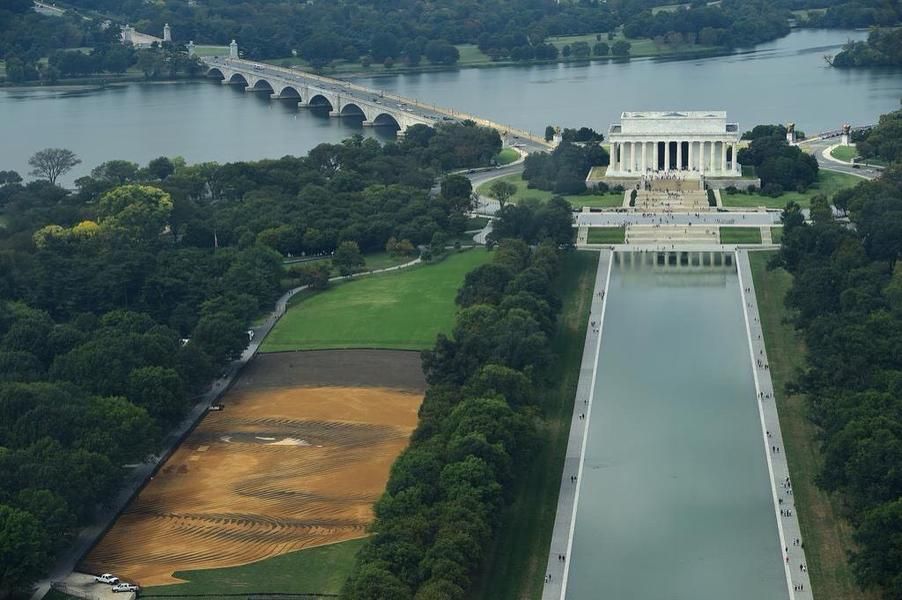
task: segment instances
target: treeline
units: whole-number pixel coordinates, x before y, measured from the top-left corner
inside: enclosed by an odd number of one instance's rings
[[[5,61],[6,80],[13,83],[41,81],[53,84],[64,78],[103,74],[121,75],[133,66],[139,68],[148,79],[174,78],[180,75],[194,76],[201,72],[201,65],[197,59],[189,57],[183,47],[170,44],[137,50],[120,43],[118,25],[109,23],[105,25],[98,19],[85,19],[78,15],[67,13],[61,16],[47,16],[35,12],[31,0],[9,0],[0,4],[0,58]]]
[[[833,57],[831,64],[835,67],[843,68],[869,66],[891,66],[895,67],[902,66],[902,29],[875,29],[870,32],[866,42],[850,41],[843,45],[842,50]]]
[[[889,163],[902,161],[902,109],[881,116],[877,125],[872,129],[859,133],[853,134],[852,139],[860,156],[866,159],[878,159]]]
[[[774,262],[793,274],[793,283],[785,299],[807,348],[807,369],[796,384],[807,397],[809,417],[818,427],[824,461],[816,482],[825,489],[837,493],[853,529],[857,547],[850,555],[857,581],[865,588],[878,588],[888,600],[902,598],[902,473],[902,359],[902,261],[902,168],[896,163],[877,180],[863,183],[843,195],[853,227],[835,221],[824,197],[812,202],[812,224],[806,224],[798,205],[789,205],[784,213],[784,231],[781,251]]]
[[[802,151],[799,147],[789,145],[786,139],[786,128],[780,125],[761,125],[743,134],[743,139],[751,139],[750,146],[738,150],[737,157],[740,164],[754,166],[756,174],[761,180],[763,194],[776,197],[787,191],[792,190],[802,192],[816,182],[819,168],[816,158]]]
[[[427,244],[465,229],[471,199],[466,185],[448,185],[433,199],[428,195],[443,165],[486,166],[501,145],[497,133],[463,125],[446,125],[433,132],[415,129],[413,135],[397,144],[355,138],[338,145],[320,145],[304,157],[246,163],[185,165],[184,161],[159,158],[143,167],[122,160],[105,163],[77,181],[78,191],[70,192],[42,179],[23,184],[17,173],[0,171],[0,213],[5,217],[0,232],[0,540],[0,597],[14,589],[25,589],[48,565],[51,555],[114,494],[130,465],[157,451],[161,434],[181,419],[200,393],[247,344],[247,324],[270,306],[287,285],[295,285],[283,267],[283,253],[326,253],[353,245],[366,250],[384,250],[393,238],[405,253],[410,244]]]
[[[554,60],[559,50],[547,40],[552,36],[613,32],[626,23],[631,37],[655,37],[645,26],[665,34],[686,34],[686,43],[697,43],[702,29],[708,28],[723,46],[747,45],[787,34],[786,12],[767,1],[745,6],[737,0],[724,0],[721,6],[706,7],[706,2],[696,2],[690,11],[677,11],[676,17],[652,17],[651,8],[659,4],[653,0],[625,0],[569,2],[537,2],[533,0],[435,0],[378,1],[368,0],[298,3],[276,0],[261,2],[214,0],[193,5],[179,2],[149,3],[138,0],[72,0],[72,4],[118,16],[143,31],[160,31],[166,21],[173,25],[177,39],[226,44],[235,37],[250,58],[281,58],[297,53],[315,66],[324,66],[333,61],[415,65],[424,59],[437,64],[451,64],[457,60],[456,44],[475,44],[493,59]],[[621,43],[613,55],[628,55]],[[709,41],[709,31],[701,37]]]
[[[787,35],[789,31],[788,18],[792,15],[785,6],[778,2],[759,0],[748,2],[740,0],[724,0],[717,5],[712,6],[705,3],[694,3],[688,7],[654,12],[650,8],[627,20],[622,30],[628,38],[650,37],[671,44],[696,44],[731,48],[749,46]]]
[[[803,27],[833,28],[891,27],[902,22],[902,6],[897,2],[885,2],[881,0],[830,0],[826,1],[816,0],[809,6],[798,6],[798,8],[812,8],[819,9],[827,6],[826,11],[813,11],[808,13],[801,23]]]
[[[520,240],[502,240],[492,262],[470,271],[456,299],[460,309],[451,337],[440,335],[433,350],[423,353],[423,364],[429,385],[411,443],[393,465],[384,496],[377,502],[371,536],[358,554],[354,569],[342,591],[342,598],[357,600],[432,598],[450,600],[467,598],[473,577],[498,526],[502,507],[511,500],[512,484],[532,455],[537,444],[536,396],[551,357],[549,341],[561,304],[553,285],[561,257],[556,244],[544,243],[532,249]]]
[[[578,194],[586,191],[585,180],[592,166],[608,165],[610,158],[608,152],[596,141],[580,144],[563,141],[550,153],[543,152],[529,154],[524,161],[523,179],[527,181],[529,187],[551,191],[560,194]],[[600,137],[597,133],[593,139]]]

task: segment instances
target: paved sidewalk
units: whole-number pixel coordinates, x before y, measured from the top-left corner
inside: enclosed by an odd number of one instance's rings
[[[546,579],[542,600],[561,600],[566,590],[566,578],[569,565],[569,554],[572,544],[579,491],[579,475],[582,469],[583,457],[594,389],[597,358],[600,345],[604,308],[613,254],[613,250],[605,249],[600,253],[581,365],[561,483],[554,526],[546,571]],[[576,475],[576,481],[571,480]]]
[[[109,505],[97,514],[94,522],[81,529],[72,543],[58,557],[46,577],[36,582],[31,600],[41,600],[50,589],[52,582],[60,582],[68,578],[78,562],[90,550],[149,479],[179,445],[187,434],[199,423],[209,408],[230,386],[241,370],[254,356],[267,335],[287,310],[289,300],[308,286],[299,286],[284,293],[277,301],[273,311],[262,324],[253,328],[254,337],[240,357],[230,364],[223,376],[213,382],[208,390],[199,396],[194,406],[180,424],[166,435],[163,441],[161,454],[135,467],[125,480],[119,492]],[[420,263],[419,258],[400,265],[361,273],[345,277],[331,277],[330,282],[361,277],[368,275],[404,269]]]
[[[762,426],[762,436],[767,457],[768,470],[771,478],[773,501],[781,545],[789,595],[791,599],[807,600],[813,598],[802,539],[799,527],[792,488],[774,395],[769,366],[748,254],[746,250],[738,250],[736,254],[739,280],[748,335],[759,410]]]

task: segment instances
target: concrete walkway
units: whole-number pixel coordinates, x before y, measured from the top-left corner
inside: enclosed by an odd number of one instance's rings
[[[746,324],[762,429],[762,436],[771,481],[773,501],[788,589],[790,598],[804,600],[813,598],[807,570],[807,564],[795,506],[791,483],[775,400],[773,387],[760,319],[752,274],[747,251],[737,249],[736,258]]]
[[[137,466],[126,478],[119,492],[109,505],[102,508],[92,523],[80,530],[71,545],[61,553],[46,577],[36,582],[31,600],[41,600],[50,589],[52,582],[61,582],[68,579],[75,566],[111,526],[115,520],[142,488],[148,480],[164,463],[207,412],[208,408],[227,390],[245,365],[253,358],[265,338],[287,310],[289,299],[309,286],[299,286],[284,293],[277,301],[274,309],[263,323],[253,328],[254,337],[240,357],[230,364],[223,376],[213,382],[208,390],[198,397],[197,401],[188,414],[176,427],[167,434],[161,445],[164,450],[160,454]],[[339,276],[330,278],[330,282],[351,279],[408,268],[422,262],[418,258],[401,265],[359,273],[345,277]]]
[[[605,291],[609,282],[613,253],[612,249],[603,249],[600,253],[583,352],[581,366],[562,476],[552,537],[546,571],[546,581],[541,600],[562,600],[566,591],[566,581],[579,497],[579,477],[581,473],[595,384],[596,370],[606,298]]]

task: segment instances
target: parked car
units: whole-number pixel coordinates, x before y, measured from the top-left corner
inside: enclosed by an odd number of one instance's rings
[[[95,582],[113,585],[120,583],[120,579],[112,574],[107,573],[93,577]]]
[[[136,584],[124,583],[119,583],[113,586],[112,589],[113,592],[138,592],[140,588]]]

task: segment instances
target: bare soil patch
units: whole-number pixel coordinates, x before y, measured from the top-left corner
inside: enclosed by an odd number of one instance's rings
[[[79,571],[113,573],[146,586],[179,582],[173,572],[241,565],[296,550],[362,537],[372,518],[372,504],[382,494],[391,464],[409,441],[425,386],[417,352],[326,351],[258,355],[224,398],[225,411],[209,413],[80,565]]]
[[[234,390],[302,386],[379,387],[412,391],[425,392],[426,384],[421,367],[420,353],[416,351],[352,349],[348,350],[321,350],[267,353],[258,354],[242,373],[240,379],[233,385]]]

